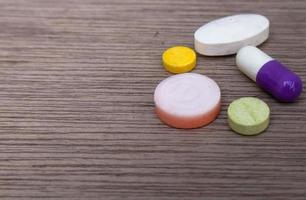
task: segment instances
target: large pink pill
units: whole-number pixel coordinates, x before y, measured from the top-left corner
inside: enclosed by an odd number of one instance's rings
[[[155,89],[154,98],[156,108],[156,112],[159,118],[165,123],[173,127],[180,128],[197,128],[208,124],[216,118],[220,112],[221,106],[221,94],[220,89],[216,82],[206,76],[194,73],[185,73],[183,74],[174,75],[162,81]]]

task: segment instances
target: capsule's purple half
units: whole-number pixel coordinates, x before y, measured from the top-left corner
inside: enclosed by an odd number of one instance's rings
[[[296,100],[300,95],[302,91],[303,85],[300,77],[290,70],[285,66],[276,60],[272,60],[263,65],[257,74],[256,79],[257,84],[262,88],[271,94],[277,99],[282,102],[292,102]]]

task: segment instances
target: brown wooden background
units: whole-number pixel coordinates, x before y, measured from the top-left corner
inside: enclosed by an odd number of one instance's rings
[[[0,199],[99,199],[112,200],[123,199],[136,200],[141,199],[186,200],[197,199],[220,200],[238,200],[254,199],[285,200],[306,199],[306,101],[304,92],[298,102],[291,104],[281,104],[262,91],[236,69],[233,56],[215,58],[199,56],[196,72],[210,76],[220,85],[223,96],[223,109],[218,119],[208,127],[192,130],[180,130],[169,128],[161,123],[154,114],[153,92],[157,84],[169,75],[160,64],[162,51],[174,45],[193,46],[193,32],[204,23],[219,17],[243,12],[261,13],[271,19],[271,37],[261,48],[290,67],[306,81],[306,0],[279,1],[273,0],[248,1],[206,0],[16,0],[0,0]],[[272,110],[271,125],[265,133],[256,137],[242,137],[229,130],[226,120],[226,108],[232,100],[244,96],[258,96],[269,104]]]

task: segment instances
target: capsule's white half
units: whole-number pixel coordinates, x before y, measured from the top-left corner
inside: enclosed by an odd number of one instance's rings
[[[239,49],[247,45],[256,46],[262,43],[269,38],[269,20],[265,17],[261,15],[255,14],[240,14],[226,17],[212,21],[199,28],[194,34],[195,44],[195,48],[198,53],[209,56],[216,56],[229,55],[237,53]]]
[[[236,63],[240,71],[241,71],[245,74],[251,79],[256,82],[256,77],[258,72],[261,68],[263,65],[272,60],[274,59],[272,58],[259,49],[253,46],[247,46],[242,48],[241,48],[238,52],[236,56]]]

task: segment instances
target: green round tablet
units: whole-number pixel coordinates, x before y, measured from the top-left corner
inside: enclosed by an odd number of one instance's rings
[[[243,135],[254,135],[258,134],[262,132],[267,128],[269,124],[270,110],[267,104],[263,101],[257,98],[251,97],[245,97],[236,100],[231,103],[228,109],[228,122],[230,127],[236,132]]]

